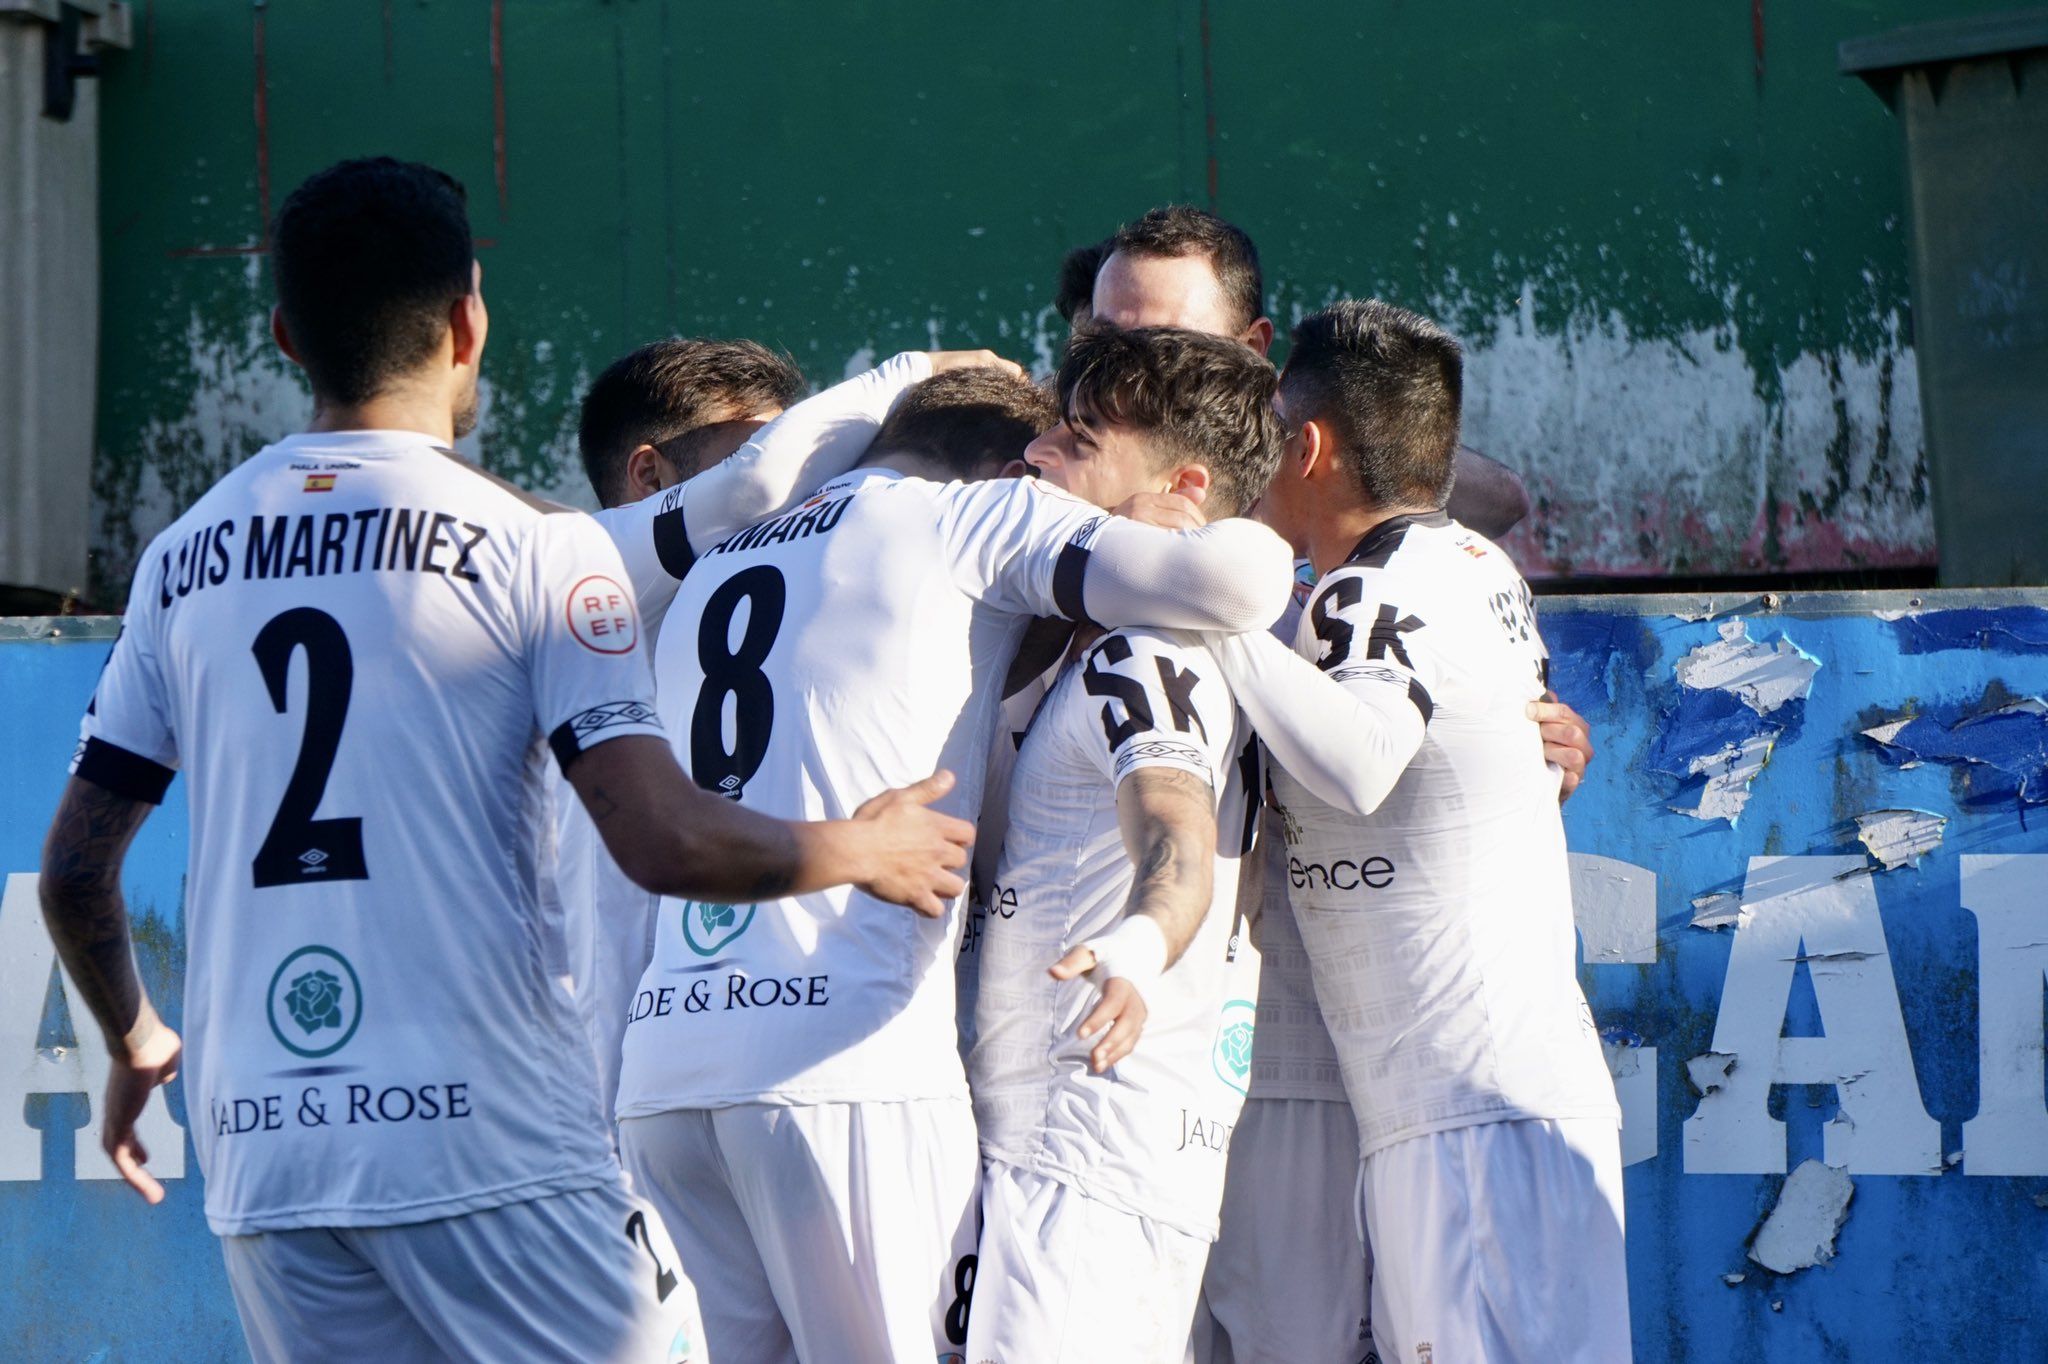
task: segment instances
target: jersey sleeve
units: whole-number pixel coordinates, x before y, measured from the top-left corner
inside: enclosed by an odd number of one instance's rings
[[[1278,764],[1321,800],[1350,813],[1366,814],[1376,809],[1423,745],[1442,674],[1423,617],[1399,604],[1403,597],[1419,603],[1418,591],[1402,592],[1399,580],[1384,570],[1349,567],[1332,574],[1312,592],[1299,636],[1305,659],[1262,632],[1215,640],[1211,646],[1238,701]]]
[[[697,556],[738,530],[787,510],[820,485],[849,471],[863,456],[894,404],[908,389],[932,373],[928,355],[906,351],[868,371],[801,401],[761,428],[727,459],[668,489],[628,506],[602,510],[596,516],[618,548],[644,615],[662,610]]]
[[[1169,531],[1112,516],[1038,479],[1013,479],[958,488],[941,510],[940,529],[962,591],[1016,614],[1062,617],[1112,628],[1131,626],[1237,631],[1267,625],[1283,609],[1292,563],[1284,542],[1263,526],[1239,518],[1189,531]]]
[[[1084,746],[1115,786],[1136,772],[1154,768],[1176,769],[1199,776],[1217,790],[1232,755],[1228,751],[1235,729],[1235,704],[1206,650],[1176,646],[1152,634],[1114,632],[1090,648],[1083,661],[1080,683],[1089,703]]]
[[[535,719],[565,773],[579,755],[597,744],[628,735],[660,735],[651,672],[641,637],[640,621],[619,554],[598,527],[580,513],[540,517],[526,537],[512,592],[516,629],[525,655]]]
[[[173,709],[161,666],[157,630],[161,619],[155,602],[160,568],[138,576],[130,605],[82,721],[80,741],[69,770],[79,778],[127,799],[160,805],[179,765],[179,751],[172,721]]]

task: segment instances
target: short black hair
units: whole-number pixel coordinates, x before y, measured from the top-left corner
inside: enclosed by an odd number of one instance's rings
[[[270,263],[285,326],[317,398],[345,404],[360,403],[380,393],[430,357],[448,330],[448,309],[472,290],[474,251],[463,186],[447,173],[426,165],[376,157],[341,162],[313,175],[291,192],[277,213],[270,234]]]
[[[1063,320],[1072,326],[1078,313],[1092,309],[1094,283],[1102,263],[1110,253],[1112,242],[1110,238],[1069,250],[1061,263],[1054,306]]]
[[[1156,469],[1197,462],[1209,470],[1212,482],[1205,508],[1214,516],[1242,515],[1264,492],[1278,466],[1283,438],[1272,400],[1278,379],[1267,360],[1238,341],[1184,329],[1095,327],[1075,334],[1056,377],[1060,410],[1069,422],[1083,428],[1102,421],[1143,431],[1152,438]]]
[[[1152,210],[1122,227],[1109,239],[1107,254],[1121,252],[1143,257],[1172,258],[1201,254],[1208,260],[1232,309],[1236,329],[1249,328],[1264,312],[1262,272],[1256,248],[1248,233],[1211,212],[1186,205],[1172,205]]]
[[[1045,387],[992,365],[948,370],[914,385],[898,401],[877,432],[871,447],[874,456],[908,452],[938,465],[958,478],[969,481],[989,476],[1010,460],[1021,457],[1027,444],[1057,423],[1059,412]]]
[[[690,462],[688,449],[669,449],[700,428],[757,412],[786,408],[805,396],[808,384],[792,358],[755,341],[675,337],[644,345],[611,364],[593,383],[582,401],[578,438],[581,456],[592,488],[602,502],[612,506],[623,494],[628,455],[641,445],[656,445],[680,468]]]
[[[1290,355],[1281,382],[1290,421],[1318,420],[1334,435],[1338,457],[1368,499],[1377,506],[1444,506],[1452,488],[1462,401],[1462,348],[1453,335],[1428,318],[1379,300],[1342,300],[1301,320],[1293,329]]]

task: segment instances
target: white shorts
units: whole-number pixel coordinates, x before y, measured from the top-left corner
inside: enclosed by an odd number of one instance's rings
[[[983,1182],[981,1235],[966,1358],[976,1364],[1183,1364],[1209,1242],[1090,1198],[1056,1180],[989,1161]]]
[[[704,1310],[704,1332],[712,1359],[739,1364],[954,1359],[966,1340],[967,1295],[971,1284],[978,1155],[971,1108],[965,1099],[791,1106],[748,1105],[629,1118],[619,1124],[622,1153],[638,1189],[661,1209]]]
[[[1248,1099],[1231,1137],[1219,1238],[1212,1250],[1203,1283],[1207,1322],[1198,1319],[1195,1354],[1198,1364],[1356,1364],[1370,1356],[1369,1306],[1370,1256],[1360,1237],[1355,1195],[1359,1170],[1357,1125],[1347,1101]]]
[[[477,1359],[662,1364],[706,1359],[693,1293],[657,1213],[620,1186],[546,1196],[456,1217],[390,1227],[301,1229],[221,1237],[226,1269],[254,1361],[370,1361],[381,1364]]]
[[[1627,1364],[1631,1355],[1618,1123],[1611,1119],[1505,1121],[1402,1140],[1365,1158],[1360,1180],[1365,1218],[1375,1257],[1372,1323],[1380,1354],[1389,1361],[1437,1360],[1447,1364]]]

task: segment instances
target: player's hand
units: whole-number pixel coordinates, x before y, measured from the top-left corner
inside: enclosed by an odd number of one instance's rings
[[[1142,492],[1133,495],[1114,509],[1114,514],[1156,527],[1173,530],[1197,529],[1207,523],[1199,505],[1206,496],[1206,489],[1194,488],[1192,496],[1168,492]]]
[[[1133,1052],[1149,1013],[1137,986],[1125,978],[1113,976],[1102,982],[1095,1007],[1077,1028],[1077,1036],[1085,1041],[1101,1032],[1101,1039],[1090,1051],[1090,1069],[1100,1075]],[[1084,945],[1075,948],[1049,969],[1052,978],[1062,981],[1072,980],[1095,969],[1098,960],[1094,950]]]
[[[913,785],[884,792],[859,807],[853,814],[872,873],[855,884],[861,891],[936,919],[944,914],[947,901],[965,890],[965,880],[952,869],[966,866],[975,831],[971,822],[925,808],[954,788],[954,774],[944,769]]]
[[[1573,708],[1559,700],[1553,692],[1546,691],[1541,700],[1529,703],[1526,711],[1528,718],[1538,723],[1543,742],[1545,759],[1561,769],[1560,801],[1568,798],[1579,785],[1594,756],[1594,749],[1588,724]]]
[[[124,1055],[115,1055],[103,1107],[102,1144],[123,1179],[151,1205],[160,1203],[166,1194],[161,1184],[144,1168],[149,1155],[134,1130],[153,1090],[176,1077],[182,1054],[181,1038],[167,1026],[159,1025],[146,1042]]]
[[[996,368],[1012,378],[1022,379],[1027,375],[1022,366],[985,349],[978,350],[936,351],[926,352],[934,375],[954,369],[982,367]]]

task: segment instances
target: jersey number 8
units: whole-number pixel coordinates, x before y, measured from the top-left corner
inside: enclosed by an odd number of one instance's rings
[[[779,568],[759,564],[738,573],[719,586],[706,603],[698,630],[698,662],[704,677],[691,722],[691,773],[701,787],[738,800],[746,782],[757,772],[765,758],[774,717],[773,687],[762,668],[774,645],[786,606],[786,583]],[[736,648],[731,639],[733,622],[743,601],[749,606],[745,628]],[[724,716],[727,695],[734,699],[733,744],[726,745]]]

